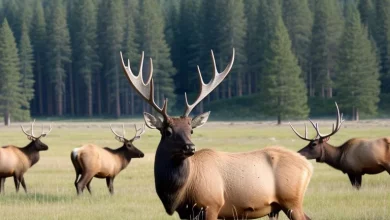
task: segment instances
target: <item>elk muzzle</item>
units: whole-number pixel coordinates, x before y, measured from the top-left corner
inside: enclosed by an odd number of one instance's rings
[[[196,149],[194,144],[186,144],[184,148],[183,153],[185,156],[190,156],[194,155]]]

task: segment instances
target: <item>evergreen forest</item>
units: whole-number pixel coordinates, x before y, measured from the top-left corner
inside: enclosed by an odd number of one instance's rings
[[[169,115],[181,115],[185,105],[184,93],[188,94],[190,104],[197,95],[199,89],[197,65],[206,83],[211,79],[213,71],[210,50],[214,52],[218,71],[223,71],[235,50],[235,59],[233,67],[227,78],[196,109],[195,113],[212,110],[213,117],[223,119],[266,119],[282,121],[315,117],[335,117],[335,100],[347,119],[387,117],[390,113],[390,0],[0,0],[0,116],[4,118],[4,123],[29,120],[33,117],[72,118],[133,117],[152,110],[131,87],[123,72],[120,54],[121,51],[126,62],[130,60],[133,73],[138,74],[142,50],[145,55],[142,77],[147,80],[149,71],[149,57],[153,59],[153,74],[156,102],[161,105],[164,99],[169,98]]]

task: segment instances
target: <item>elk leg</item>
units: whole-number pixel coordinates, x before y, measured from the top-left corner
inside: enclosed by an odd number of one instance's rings
[[[24,178],[23,176],[22,176],[20,181],[23,188],[26,194],[27,193],[28,193]]]
[[[362,177],[363,176],[359,175],[356,176],[352,174],[348,174],[348,176],[353,187],[354,187],[359,190],[361,185]]]
[[[106,179],[106,183],[110,193],[112,196],[114,193],[114,189],[113,185],[114,177],[107,177]]]
[[[95,174],[83,173],[80,179],[77,184],[77,194],[80,195],[82,193],[88,182],[90,182],[94,175]]]
[[[4,193],[5,189],[4,187],[5,179],[7,178],[0,178],[0,193]]]
[[[80,174],[78,173],[76,173],[76,177],[74,183],[76,189],[77,191],[77,185],[78,179]]]
[[[294,220],[304,220],[308,219],[310,220],[310,218],[304,213],[302,208],[293,208],[291,209],[283,210],[289,219]]]
[[[218,218],[218,216],[219,210],[216,210],[214,207],[214,209],[211,207],[207,207],[205,211],[205,216],[206,216],[205,220],[217,220]]]
[[[87,183],[87,185],[86,186],[88,191],[89,191],[90,194],[92,194],[90,186],[90,184],[93,178]]]
[[[20,180],[15,174],[14,177],[14,181],[17,194],[19,191],[20,184]]]
[[[279,215],[279,211],[275,212],[277,211],[274,211],[268,214],[269,220],[278,220]]]

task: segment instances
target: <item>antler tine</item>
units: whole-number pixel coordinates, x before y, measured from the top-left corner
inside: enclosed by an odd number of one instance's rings
[[[115,135],[118,137],[122,138],[122,136],[118,134],[113,130],[112,125],[113,124],[110,124],[110,128],[111,130],[114,134]]]
[[[324,135],[320,133],[319,129],[319,127],[317,131],[320,138],[326,138],[331,136],[338,132],[338,131],[341,127],[341,126],[344,121],[342,118],[342,114],[340,115],[339,107],[338,106],[336,102],[335,103],[337,111],[336,124],[337,125],[333,124],[332,125],[332,132],[328,134]]]
[[[122,137],[124,138],[125,137],[125,133],[124,122],[122,125],[123,134],[122,132]]]
[[[145,131],[145,124],[140,128],[138,130],[136,125],[134,125],[136,131],[134,137],[133,136],[132,140],[136,140],[136,139],[140,138],[140,137]],[[138,134],[138,133],[140,130],[141,132]]]
[[[31,124],[31,136],[34,137],[35,137],[34,133],[33,128],[35,122],[35,118]]]
[[[307,141],[311,141],[314,139],[308,139],[307,136],[308,132],[307,131],[307,127],[305,123],[305,137],[301,136],[292,125],[289,121],[289,124],[292,129],[297,136],[303,140]]]
[[[28,136],[31,136],[31,134],[28,134],[25,130],[22,124],[21,127],[21,128],[24,134]]]
[[[43,132],[43,124],[42,127],[42,131],[41,136],[44,135],[46,136],[48,134],[52,131],[52,124],[50,124],[50,126],[49,131],[45,132]]]
[[[137,76],[135,76],[131,70],[130,66],[130,62],[128,59],[128,64],[127,68],[123,60],[123,58],[122,51],[120,54],[121,57],[122,67],[131,85],[136,91],[139,94],[158,112],[163,115],[164,119],[168,117],[166,110],[167,110],[166,103],[166,99],[164,102],[163,108],[158,107],[154,100],[154,92],[153,71],[153,63],[151,57],[150,60],[149,77],[146,83],[143,80],[142,72],[143,66],[144,56],[144,52],[142,52],[139,70],[139,72]]]
[[[219,85],[228,74],[230,71],[233,65],[235,54],[235,50],[233,47],[233,52],[231,60],[223,72],[219,73],[218,73],[215,59],[213,51],[211,49],[211,55],[213,66],[213,71],[214,73],[212,78],[209,83],[205,84],[203,80],[199,66],[197,67],[198,71],[200,88],[199,93],[196,99],[193,104],[189,105],[186,93],[185,92],[185,97],[186,107],[183,116],[188,116],[195,106],[201,101]]]

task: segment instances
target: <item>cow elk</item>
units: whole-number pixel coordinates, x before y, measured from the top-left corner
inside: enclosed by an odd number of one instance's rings
[[[332,132],[328,134],[321,134],[320,132],[318,123],[314,123],[310,120],[311,123],[315,129],[317,134],[314,139],[307,138],[307,128],[305,124],[305,137],[301,136],[294,128],[290,123],[290,125],[297,136],[302,139],[309,142],[309,144],[297,152],[309,159],[316,159],[317,162],[321,163],[325,163],[336,169],[340,170],[344,173],[347,173],[353,187],[357,189],[361,188],[362,178],[363,174],[377,174],[386,170],[390,175],[390,137],[371,140],[356,138],[350,139],[340,146],[336,147],[328,143],[330,137],[340,130],[343,120],[336,102],[337,116],[336,125],[333,124]]]
[[[107,148],[109,147],[102,148],[93,144],[86,144],[79,148],[75,148],[71,153],[71,160],[74,166],[76,173],[76,178],[74,183],[79,196],[83,191],[86,186],[90,194],[92,193],[90,186],[93,177],[106,179],[106,183],[110,193],[113,194],[114,190],[113,182],[116,176],[124,169],[128,166],[132,158],[140,158],[144,157],[144,153],[142,152],[133,145],[134,141],[140,138],[145,131],[145,125],[144,127],[137,129],[135,125],[135,136],[130,139],[125,139],[125,130],[123,124],[123,131],[122,135],[117,134],[110,125],[111,131],[115,134],[115,139],[124,144],[121,147],[116,149]]]
[[[222,73],[217,72],[215,60],[212,50],[211,52],[214,74],[210,82],[206,85],[203,81],[201,73],[198,66],[200,93],[194,103],[189,106],[186,94],[186,107],[183,115],[179,117],[170,117],[167,113],[167,100],[165,99],[162,109],[154,102],[154,87],[152,75],[153,71],[152,60],[150,59],[149,77],[145,85],[142,76],[142,71],[144,56],[143,52],[138,76],[134,75],[131,70],[129,60],[127,67],[123,62],[123,58],[121,53],[123,69],[131,85],[163,118],[155,117],[145,111],[144,118],[147,126],[152,129],[158,129],[161,135],[161,139],[156,151],[154,167],[155,185],[156,191],[167,213],[171,215],[176,211],[182,219],[198,219],[214,220],[218,218],[231,219],[242,218],[246,219],[257,218],[268,215],[273,219],[277,219],[279,211],[284,211],[292,220],[310,219],[304,214],[302,205],[305,192],[312,174],[312,165],[303,157],[297,153],[280,147],[270,147],[250,152],[240,153],[227,153],[206,149],[195,151],[195,146],[191,140],[191,135],[194,129],[205,124],[209,116],[210,112],[203,113],[193,118],[189,116],[194,107],[220,84],[232,68],[234,57],[234,48],[233,54],[230,62]]]
[[[37,137],[34,133],[34,127],[35,119],[31,124],[30,134],[29,132],[28,134],[22,125],[21,128],[24,133],[31,142],[26,146],[22,148],[17,147],[13,145],[4,146],[0,148],[0,193],[4,192],[4,188],[5,178],[13,176],[16,190],[18,192],[21,184],[27,194],[27,188],[25,182],[24,175],[28,169],[38,162],[40,158],[39,152],[48,150],[48,146],[42,142],[41,143],[41,138],[46,136],[52,129],[51,124],[49,131],[45,133],[43,131],[43,125],[41,134]]]

